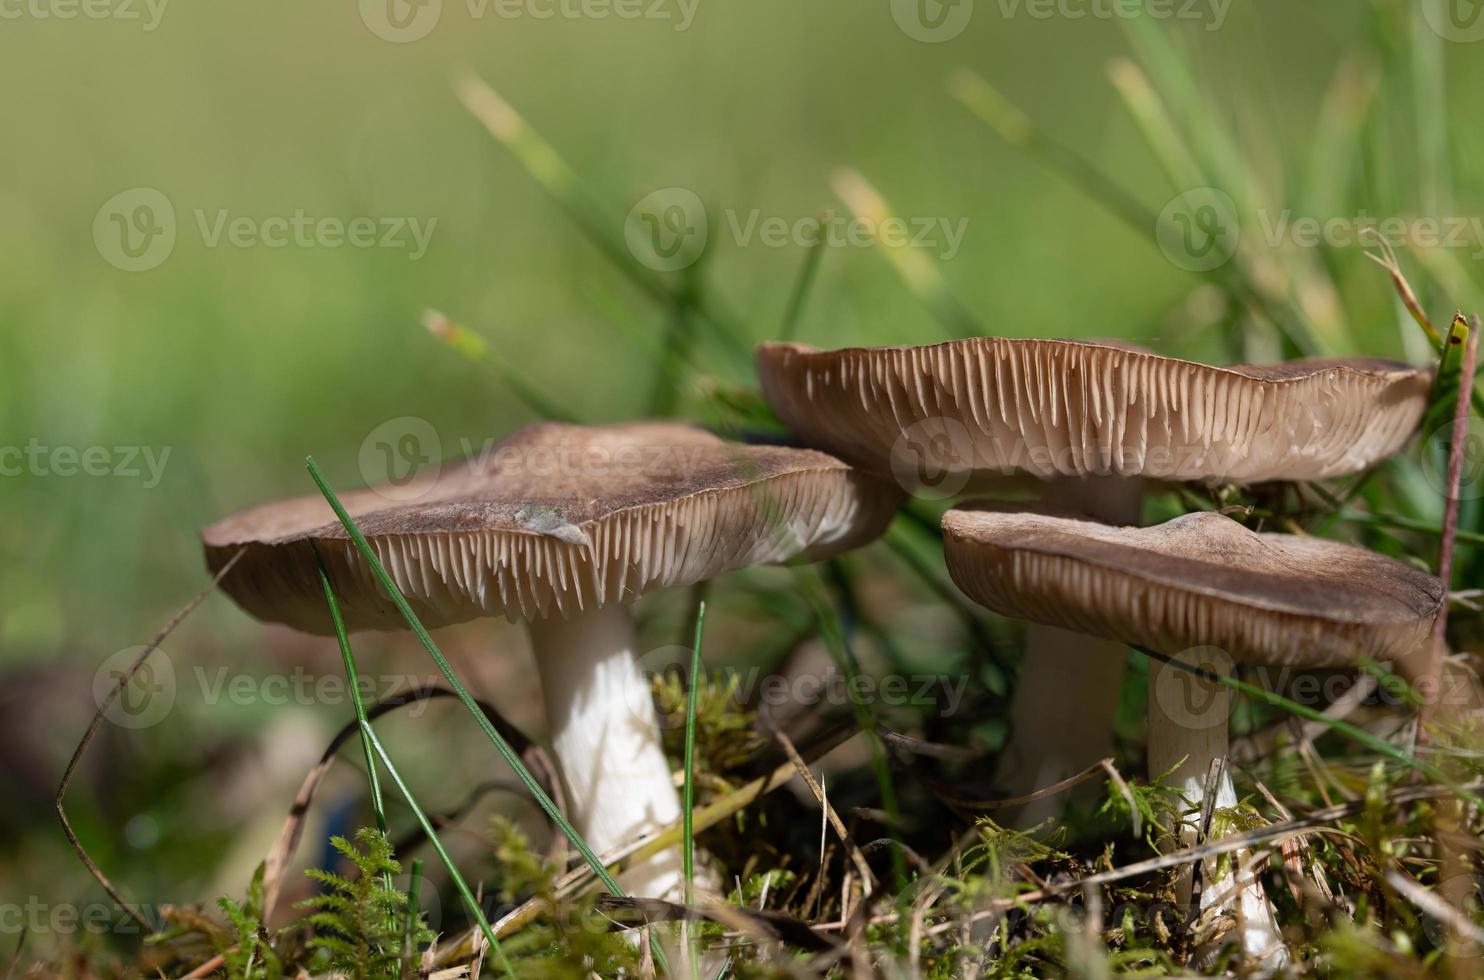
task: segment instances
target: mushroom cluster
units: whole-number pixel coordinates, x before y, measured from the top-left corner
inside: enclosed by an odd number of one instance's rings
[[[1140,524],[1143,480],[1249,484],[1277,480],[1313,480],[1362,471],[1401,449],[1416,427],[1427,404],[1430,373],[1392,362],[1367,359],[1308,360],[1282,364],[1215,367],[1159,355],[1120,343],[984,337],[928,346],[821,351],[795,344],[764,344],[757,363],[764,393],[779,415],[810,444],[910,484],[916,471],[936,474],[936,486],[964,493],[1003,486],[1017,477],[1034,479],[1041,499],[1119,526]],[[1016,797],[1066,777],[1110,753],[1112,726],[1127,654],[1123,644],[1070,633],[1053,618],[1029,631],[1026,664],[1011,717],[1012,735],[1000,776]]]
[[[1150,775],[1172,772],[1189,805],[1182,836],[1189,842],[1205,805],[1209,763],[1226,755],[1227,715],[1210,709],[1226,692],[1215,677],[1237,663],[1342,666],[1405,657],[1425,641],[1446,593],[1441,582],[1390,559],[1336,543],[1288,535],[1255,534],[1227,517],[1203,512],[1141,530],[1141,481],[1235,484],[1322,479],[1364,471],[1403,448],[1426,409],[1432,374],[1395,362],[1371,359],[1312,359],[1280,364],[1218,367],[1167,357],[1119,343],[983,337],[927,346],[822,351],[798,344],[765,344],[757,356],[763,391],[779,416],[808,443],[912,486],[914,474],[929,474],[939,497],[1017,485],[1039,477],[1042,505],[966,505],[948,511],[942,522],[950,574],[966,595],[995,612],[1031,623],[1000,778],[1014,797],[1055,782],[1107,756],[1129,644],[1197,661],[1151,669],[1148,749]],[[1272,966],[1286,959],[1272,910],[1249,868],[1202,892],[1201,907],[1238,913],[1244,950]],[[1222,766],[1213,806],[1237,806],[1231,775]]]
[[[1406,657],[1424,645],[1447,594],[1441,581],[1400,562],[1350,545],[1305,536],[1254,532],[1220,514],[1199,511],[1150,528],[1113,527],[1070,514],[973,503],[947,512],[943,521],[946,560],[953,579],[972,599],[1003,615],[1062,626],[1180,659],[1151,662],[1148,692],[1148,765],[1151,776],[1169,773],[1193,808],[1178,834],[1184,844],[1195,844],[1213,762],[1219,767],[1212,808],[1231,811],[1239,802],[1223,760],[1227,755],[1230,693],[1219,681],[1237,666],[1346,667]],[[1240,907],[1244,949],[1273,966],[1282,960],[1283,950],[1273,914],[1251,869],[1217,880],[1215,861],[1206,862],[1211,887],[1201,894],[1201,910]],[[1191,874],[1178,882],[1188,900]]]
[[[866,544],[882,533],[908,492],[955,499],[982,492],[1032,489],[1037,503],[958,502],[943,518],[945,559],[952,578],[974,602],[1031,625],[998,781],[1017,797],[1059,780],[1107,755],[1129,646],[1181,662],[1150,667],[1149,754],[1150,774],[1173,772],[1189,804],[1182,832],[1188,841],[1216,762],[1215,808],[1238,804],[1229,772],[1221,674],[1244,664],[1342,667],[1407,656],[1424,642],[1446,595],[1442,582],[1398,562],[1351,546],[1294,535],[1256,533],[1225,516],[1203,512],[1142,528],[1143,494],[1152,481],[1234,484],[1323,479],[1363,471],[1402,449],[1423,416],[1431,374],[1386,360],[1338,359],[1213,368],[1116,343],[975,338],[930,346],[821,351],[795,344],[764,344],[757,354],[762,393],[804,448],[736,443],[686,424],[653,422],[597,427],[545,424],[522,429],[477,458],[444,464],[395,487],[371,487],[343,495],[344,504],[418,616],[430,627],[497,615],[528,624],[554,748],[576,829],[601,854],[679,819],[674,781],[660,744],[628,605],[649,592],[698,583],[750,565],[823,558]],[[332,628],[317,585],[314,554],[321,555],[351,629],[401,630],[404,623],[323,499],[314,496],[253,507],[202,532],[213,570],[243,551],[222,587],[258,618],[321,634]],[[1283,955],[1275,921],[1251,868],[1202,893],[1202,907],[1240,911],[1246,951],[1278,963]],[[679,856],[670,851],[627,873],[624,884],[638,894],[663,897],[679,892]]]

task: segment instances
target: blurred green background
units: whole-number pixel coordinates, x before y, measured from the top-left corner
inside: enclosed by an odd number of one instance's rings
[[[937,269],[985,331],[1016,336],[1116,336],[1180,355],[1218,359],[1246,350],[1206,281],[1168,260],[1154,241],[994,132],[948,93],[950,73],[969,68],[1156,214],[1177,194],[1109,81],[1109,62],[1134,53],[1120,17],[1042,17],[1009,0],[978,0],[958,35],[930,44],[902,29],[888,0],[700,0],[685,24],[679,3],[659,4],[659,17],[509,16],[448,0],[427,36],[402,44],[376,34],[377,4],[183,4],[129,7],[139,19],[54,16],[66,1],[27,0],[0,22],[0,445],[58,447],[169,450],[161,478],[24,473],[0,478],[0,655],[8,812],[0,821],[0,876],[8,892],[89,898],[99,894],[67,851],[50,811],[50,792],[93,707],[94,670],[116,651],[144,642],[204,581],[197,528],[252,501],[312,491],[301,460],[313,452],[338,487],[362,482],[357,459],[365,436],[388,419],[415,415],[432,423],[445,450],[505,434],[533,417],[493,373],[433,340],[418,321],[433,306],[482,334],[547,395],[590,422],[642,414],[655,366],[616,317],[662,332],[666,318],[455,99],[450,78],[469,68],[502,94],[591,187],[618,242],[630,207],[657,188],[690,188],[712,219],[704,276],[756,341],[775,336],[805,250],[737,240],[726,216],[799,219],[840,204],[829,179],[840,166],[859,170],[902,216],[967,220],[961,250]],[[1218,30],[1209,4],[1160,25],[1188,55],[1197,87],[1175,94],[1236,135],[1237,161],[1270,206],[1303,215],[1478,214],[1481,182],[1477,108],[1484,44],[1447,41],[1407,2],[1256,0],[1223,6]],[[77,784],[75,805],[83,838],[134,892],[190,901],[239,884],[263,841],[239,836],[261,814],[275,829],[300,777],[348,706],[188,705],[195,686],[181,681],[179,711],[139,734],[107,729],[101,763]],[[826,248],[798,335],[820,345],[930,342],[948,335],[876,248]],[[426,255],[385,248],[208,245],[197,225],[228,216],[401,217],[436,222]],[[176,666],[225,663],[235,674],[305,659],[333,673],[334,645],[263,628],[215,595],[167,645]],[[1340,302],[1326,346],[1389,356],[1420,353],[1384,276],[1354,246],[1319,251]],[[116,193],[154,187],[176,211],[175,248],[158,267],[131,273],[109,264],[94,236],[95,217]],[[1465,274],[1450,292],[1421,276],[1435,320],[1477,298],[1472,248],[1448,260]],[[745,383],[748,371],[703,336],[698,355],[721,378]],[[1361,126],[1332,140],[1343,97],[1373,91]],[[243,767],[276,772],[230,794],[209,775]],[[540,725],[513,688],[490,692],[515,718]],[[1259,272],[1267,244],[1244,222]],[[184,833],[207,847],[165,848]]]

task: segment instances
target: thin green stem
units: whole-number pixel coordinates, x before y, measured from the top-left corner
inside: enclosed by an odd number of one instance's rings
[[[1338,518],[1344,521],[1372,526],[1398,529],[1436,536],[1441,536],[1443,532],[1441,527],[1431,524],[1424,520],[1398,515],[1368,513],[1347,508],[1338,512]],[[1460,528],[1455,531],[1455,537],[1459,541],[1477,545],[1484,545],[1484,533],[1469,531]]]
[[[359,682],[358,670],[335,594],[319,552],[311,542],[311,549],[339,645],[357,721],[363,724],[368,720]],[[361,738],[368,777],[371,802],[377,827],[383,835],[388,834],[388,827],[378,773],[369,742]]]
[[[606,889],[615,896],[624,896],[623,891],[609,871],[544,790],[508,742],[490,722],[437,646],[326,480],[314,459],[306,456],[306,468],[377,579],[471,716],[527,789],[537,803],[583,858]],[[656,962],[667,969],[666,961],[657,941],[651,936],[651,946]]]
[[[653,417],[666,417],[673,414],[678,403],[684,378],[684,364],[692,345],[692,310],[687,293],[677,296],[668,312],[668,319],[661,345],[672,354],[657,363],[649,397],[648,416]]]
[[[429,819],[417,802],[384,748],[378,740],[370,723],[362,720],[359,727],[363,735],[387,769],[390,776],[415,816],[426,837],[444,865],[467,907],[503,968],[507,976],[514,978],[515,972],[471,890],[443,845]]]
[[[820,628],[820,633],[843,675],[858,725],[870,748],[874,773],[882,803],[894,833],[900,829],[900,811],[888,759],[870,703],[860,694],[859,666],[840,626],[836,613],[816,572],[806,568],[799,570],[804,589]],[[894,875],[899,891],[907,886],[906,865],[901,849],[893,844],[891,851]]]
[[[509,744],[486,717],[424,627],[387,571],[370,547],[364,536],[326,481],[313,458],[308,457],[305,466],[379,581],[469,713],[540,805],[592,868],[599,879],[615,895],[623,895],[622,891],[604,866],[546,793]]]
[[[683,871],[685,879],[685,900],[688,905],[692,900],[694,853],[693,822],[694,792],[694,757],[702,642],[703,640],[706,605],[703,600],[698,607],[695,620],[695,630],[690,664],[686,727],[684,745],[684,765],[685,777],[683,789]]]
[[[528,381],[525,372],[519,370],[501,355],[484,336],[452,320],[435,310],[426,310],[423,316],[424,327],[437,339],[460,354],[493,370],[516,396],[538,415],[547,420],[579,425],[581,420],[544,394],[539,388]]]
[[[752,346],[741,323],[706,293],[675,286],[641,262],[610,231],[606,208],[592,189],[560,155],[514,108],[480,78],[470,75],[456,81],[455,88],[467,108],[515,158],[527,172],[573,220],[599,250],[643,292],[667,308],[683,295],[700,317],[711,325],[716,335],[727,345],[734,357],[750,358]]]
[[[693,903],[694,860],[694,830],[693,825],[695,766],[695,742],[699,689],[701,682],[700,672],[706,605],[703,599],[698,605],[695,616],[695,629],[689,673],[686,725],[684,745],[684,770],[682,827],[683,845],[684,902],[688,907]],[[691,937],[687,937],[691,967],[690,976],[698,976],[698,951]]]
[[[409,980],[413,975],[412,961],[414,957],[420,912],[419,903],[423,869],[422,859],[414,859],[410,865],[410,870],[403,945],[403,979]]]
[[[780,328],[779,339],[783,341],[791,341],[796,335],[797,327],[805,301],[813,284],[823,253],[824,236],[821,222],[816,228],[816,239],[807,246],[803,263],[786,307]]]
[[[358,669],[334,592],[318,549],[311,543],[311,549],[339,646],[357,721],[363,724],[368,720],[360,685]],[[377,828],[383,836],[388,836],[388,826],[378,772],[369,742],[363,737],[361,741],[365,759],[371,804]],[[391,872],[382,872],[383,885],[389,892],[393,887]]]
[[[1384,739],[1345,721],[1328,717],[1324,713],[1254,685],[1229,676],[1224,676],[1132,644],[1132,649],[1152,659],[1192,673],[1211,683],[1218,683],[1254,698],[1266,704],[1289,712],[1306,720],[1318,723],[1347,736],[1370,749],[1407,767],[1421,773],[1443,785],[1474,806],[1484,807],[1484,799],[1466,789],[1446,775],[1441,769],[1402,750]]]

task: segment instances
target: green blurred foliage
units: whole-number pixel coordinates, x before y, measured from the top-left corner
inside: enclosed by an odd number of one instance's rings
[[[830,180],[840,166],[864,173],[901,217],[968,221],[960,251],[936,265],[948,287],[986,332],[1015,336],[1113,336],[1191,358],[1277,350],[1273,337],[1251,337],[1201,278],[1168,261],[1154,240],[997,135],[948,94],[947,77],[965,67],[991,83],[1053,139],[1073,148],[1155,215],[1177,193],[1108,78],[1109,61],[1141,53],[1116,19],[1008,16],[1009,2],[982,0],[961,35],[926,44],[900,30],[886,1],[700,0],[685,30],[672,20],[502,18],[450,0],[427,38],[401,45],[373,34],[353,4],[268,3],[166,6],[154,30],[135,20],[17,16],[0,27],[0,447],[57,447],[168,450],[162,477],[0,476],[0,678],[14,703],[34,702],[24,736],[6,735],[26,763],[0,873],[34,891],[64,872],[75,894],[94,895],[46,816],[46,795],[88,717],[93,669],[114,651],[142,642],[205,580],[196,529],[236,508],[267,498],[312,492],[301,461],[313,452],[337,487],[359,484],[362,440],[386,420],[413,415],[432,423],[448,456],[510,431],[533,417],[495,375],[431,338],[418,321],[429,306],[476,330],[550,398],[590,422],[633,418],[649,405],[653,358],[632,339],[635,325],[661,337],[667,320],[457,102],[449,79],[469,68],[494,86],[587,182],[619,240],[628,209],[657,188],[686,187],[703,199],[712,223],[703,276],[756,341],[778,334],[806,249],[741,242],[731,229],[752,215],[798,220],[841,205]],[[1187,88],[1162,94],[1189,118],[1233,133],[1239,157],[1216,160],[1266,207],[1311,216],[1479,214],[1484,185],[1475,108],[1484,45],[1445,42],[1402,0],[1256,0],[1227,9],[1219,30],[1169,23],[1195,74]],[[171,887],[209,900],[212,865],[239,832],[213,783],[187,780],[232,760],[282,716],[266,706],[185,706],[167,725],[142,733],[110,732],[122,769],[90,783],[74,804],[85,839],[143,894]],[[873,246],[826,248],[797,328],[799,339],[823,345],[932,342],[946,333]],[[385,248],[208,247],[199,224],[229,216],[398,217],[437,222],[425,256]],[[1337,352],[1426,357],[1384,276],[1353,247],[1319,249],[1311,259],[1337,287]],[[126,273],[103,259],[93,233],[100,206],[135,187],[158,188],[176,209],[176,247],[158,268]],[[180,634],[175,663],[224,662],[241,671],[286,642],[214,596]],[[1435,323],[1481,300],[1472,249],[1435,257],[1401,254]],[[1377,86],[1363,126],[1348,134],[1330,95],[1346,71]],[[749,368],[703,335],[696,357],[725,383],[747,384]],[[310,757],[350,709],[314,708]],[[1406,472],[1412,511],[1437,521],[1420,476]],[[155,830],[129,835],[118,829],[136,814],[152,815]],[[334,672],[333,643],[314,641],[323,673]],[[289,796],[237,804],[279,813]],[[1243,239],[1262,253],[1261,235],[1247,222]]]

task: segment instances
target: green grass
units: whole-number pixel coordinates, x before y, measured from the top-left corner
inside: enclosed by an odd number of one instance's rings
[[[705,601],[697,603],[695,618],[695,633],[689,666],[684,749],[684,778],[682,794],[682,856],[685,905],[692,905],[694,898],[695,846],[694,832],[695,786],[695,752],[698,696],[701,685],[701,655],[706,607]],[[688,942],[692,976],[698,971],[695,946]]]
[[[1333,718],[1308,706],[1234,677],[1219,675],[1147,649],[1135,647],[1137,651],[1146,657],[1165,663],[1231,689],[1290,715],[1321,724],[1330,731],[1344,735],[1374,752],[1398,763],[1402,766],[1450,789],[1461,799],[1477,807],[1484,807],[1484,799],[1460,784],[1437,766],[1429,763],[1379,737],[1342,719]]]
[[[319,552],[312,544],[317,574],[323,590],[342,658],[351,693],[356,720],[364,728],[368,723],[358,670],[335,594]],[[377,769],[370,740],[362,736],[361,741],[365,761],[370,798],[377,829],[383,834],[389,832]]]
[[[306,468],[372,571],[426,651],[455,692],[467,712],[542,809],[592,869],[595,875],[613,895],[622,896],[623,892],[605,866],[542,788],[515,751],[484,714],[418,618],[312,459],[306,461]]]
[[[363,737],[368,741],[400,792],[423,832],[449,874],[460,897],[507,975],[513,977],[514,970],[492,929],[478,901],[444,847],[427,815],[418,803],[369,723],[362,721],[360,727]]]
[[[507,976],[514,977],[514,971],[479,904],[454,862],[448,854],[429,819],[379,741],[368,719],[360,691],[359,674],[334,591],[320,556],[315,549],[315,562],[345,666],[367,764],[367,778],[378,828],[383,837],[389,832],[381,795],[377,758],[382,762],[448,873],[465,904]],[[349,519],[326,484],[321,483],[328,498],[350,528]],[[408,901],[416,902],[418,876],[414,874]],[[318,481],[319,476],[311,459],[307,464]],[[416,923],[415,911],[409,918],[409,923]],[[401,597],[393,583],[390,591]],[[386,884],[389,889],[392,882],[388,873]],[[482,719],[483,715],[474,705],[473,709]]]
[[[931,341],[958,334],[1113,336],[1212,361],[1346,353],[1437,358],[1436,345],[1413,313],[1438,323],[1484,302],[1479,264],[1459,250],[1398,249],[1418,302],[1409,310],[1359,247],[1269,247],[1257,233],[1259,213],[1420,215],[1475,212],[1484,192],[1470,112],[1484,62],[1428,33],[1405,3],[1238,9],[1218,37],[1147,22],[1072,25],[998,18],[982,3],[962,41],[923,46],[841,3],[719,11],[686,36],[581,34],[447,31],[408,49],[347,48],[335,16],[307,10],[273,29],[323,53],[346,90],[306,100],[307,79],[216,46],[215,34],[268,37],[232,10],[178,18],[102,104],[83,67],[103,42],[28,22],[0,41],[0,78],[48,69],[56,86],[0,110],[8,131],[38,150],[0,163],[0,175],[28,199],[0,201],[17,264],[1,272],[0,410],[19,432],[55,443],[175,445],[178,451],[161,487],[23,477],[8,484],[7,512],[46,547],[6,539],[1,663],[36,666],[75,648],[94,662],[200,576],[190,528],[248,502],[298,492],[297,447],[313,446],[349,486],[364,433],[391,416],[426,416],[446,438],[499,435],[534,417],[609,421],[654,412],[749,432],[776,431],[750,388],[753,341],[792,336],[823,345]],[[818,926],[849,920],[846,853],[819,849],[819,808],[776,791],[701,820],[775,761],[751,737],[758,708],[733,703],[746,675],[699,674],[703,619],[709,661],[772,673],[821,645],[844,676],[959,672],[969,680],[966,708],[950,717],[935,703],[882,711],[851,698],[807,720],[862,729],[829,774],[830,801],[889,886],[850,939],[889,972],[1135,975],[1189,973],[1200,927],[1141,914],[1167,900],[1174,868],[1117,877],[1154,857],[1118,788],[1103,809],[1025,834],[943,804],[933,786],[983,792],[1021,627],[960,603],[937,562],[935,520],[913,510],[839,579],[788,570],[730,575],[696,616],[688,686],[679,701],[686,880],[698,846],[739,883],[730,901]],[[1312,972],[1427,976],[1450,965],[1437,926],[1387,880],[1400,872],[1435,890],[1449,870],[1437,844],[1449,794],[1478,802],[1476,746],[1416,754],[1389,732],[1406,713],[1363,705],[1364,722],[1334,721],[1306,755],[1285,745],[1250,770],[1292,814],[1338,814],[1292,838],[1268,889]],[[76,801],[79,832],[131,894],[209,893],[220,884],[203,870],[237,841],[231,818],[169,819],[226,793],[192,773],[181,744],[245,755],[283,712],[196,704],[183,683],[176,712],[162,728],[130,734],[121,800]],[[97,203],[122,186],[156,182],[175,199],[187,232],[194,205],[266,214],[297,204],[351,214],[377,207],[362,166],[344,164],[348,142],[409,211],[431,200],[446,232],[420,264],[349,252],[285,255],[204,250],[186,234],[166,267],[130,278],[99,263],[85,230]],[[528,865],[552,881],[564,871],[505,841],[457,867],[400,773],[413,771],[428,800],[469,789],[463,718],[369,723],[356,696],[373,824],[386,829],[382,764],[504,971],[555,969],[564,940],[621,961],[624,940],[562,931],[595,908],[593,892],[572,888],[509,935],[496,938],[470,887]],[[1429,565],[1442,532],[1438,456],[1429,450],[1304,497],[1196,488],[1150,501],[1161,512],[1232,505]],[[943,264],[912,251],[743,247],[726,238],[727,207],[805,218],[827,207],[885,210],[972,218],[963,254]],[[1220,269],[1187,274],[1163,260],[1152,233],[1161,205],[1194,183],[1225,189],[1245,222],[1242,250]],[[636,262],[623,243],[631,204],[663,185],[694,189],[711,212],[712,247],[691,272],[663,275]],[[220,948],[299,965],[296,931],[259,939],[181,909],[181,922],[149,946],[114,942],[141,972],[183,973]],[[829,974],[828,957],[786,940],[761,943],[748,921],[686,925],[695,951],[735,977],[771,976],[777,951],[796,974]],[[345,526],[480,729],[607,892],[618,887],[486,718],[340,509]],[[237,671],[261,671],[263,635],[223,602],[172,652],[178,671],[220,647]],[[27,827],[0,866],[34,892],[72,873],[72,856]],[[1237,676],[1240,738],[1317,711]],[[466,62],[499,89],[494,143],[448,94],[447,65]],[[199,82],[201,103],[243,108],[229,69],[254,80],[252,102],[277,110],[272,128],[241,112],[200,114],[177,72],[205,60],[224,64]],[[1463,501],[1454,584],[1465,588],[1484,575],[1484,507]],[[1139,772],[1139,719],[1123,717],[1121,766],[1138,807],[1167,789]],[[688,611],[657,597],[643,608],[645,643],[671,643]],[[915,755],[880,742],[878,724],[980,756]],[[1218,820],[1286,824],[1254,783],[1238,783],[1248,805]],[[1450,629],[1456,650],[1478,649],[1482,617],[1460,605]],[[120,827],[141,813],[163,824],[158,845],[127,844]],[[1088,926],[1089,898],[1068,885],[1098,874],[1105,920]],[[442,346],[416,324],[431,304],[479,330],[440,321]],[[256,806],[276,814],[293,786],[254,787]],[[192,139],[119,142],[106,134],[117,127]],[[368,637],[362,664],[407,652]],[[748,53],[748,99],[737,101],[736,53]],[[570,64],[603,83],[572,93]],[[1133,670],[1124,701],[1141,705],[1143,673]],[[347,678],[363,672],[338,629]],[[352,133],[368,99],[377,123]],[[91,895],[80,874],[57,887]],[[791,51],[786,27],[811,40]],[[1039,84],[1052,61],[1061,85]]]

